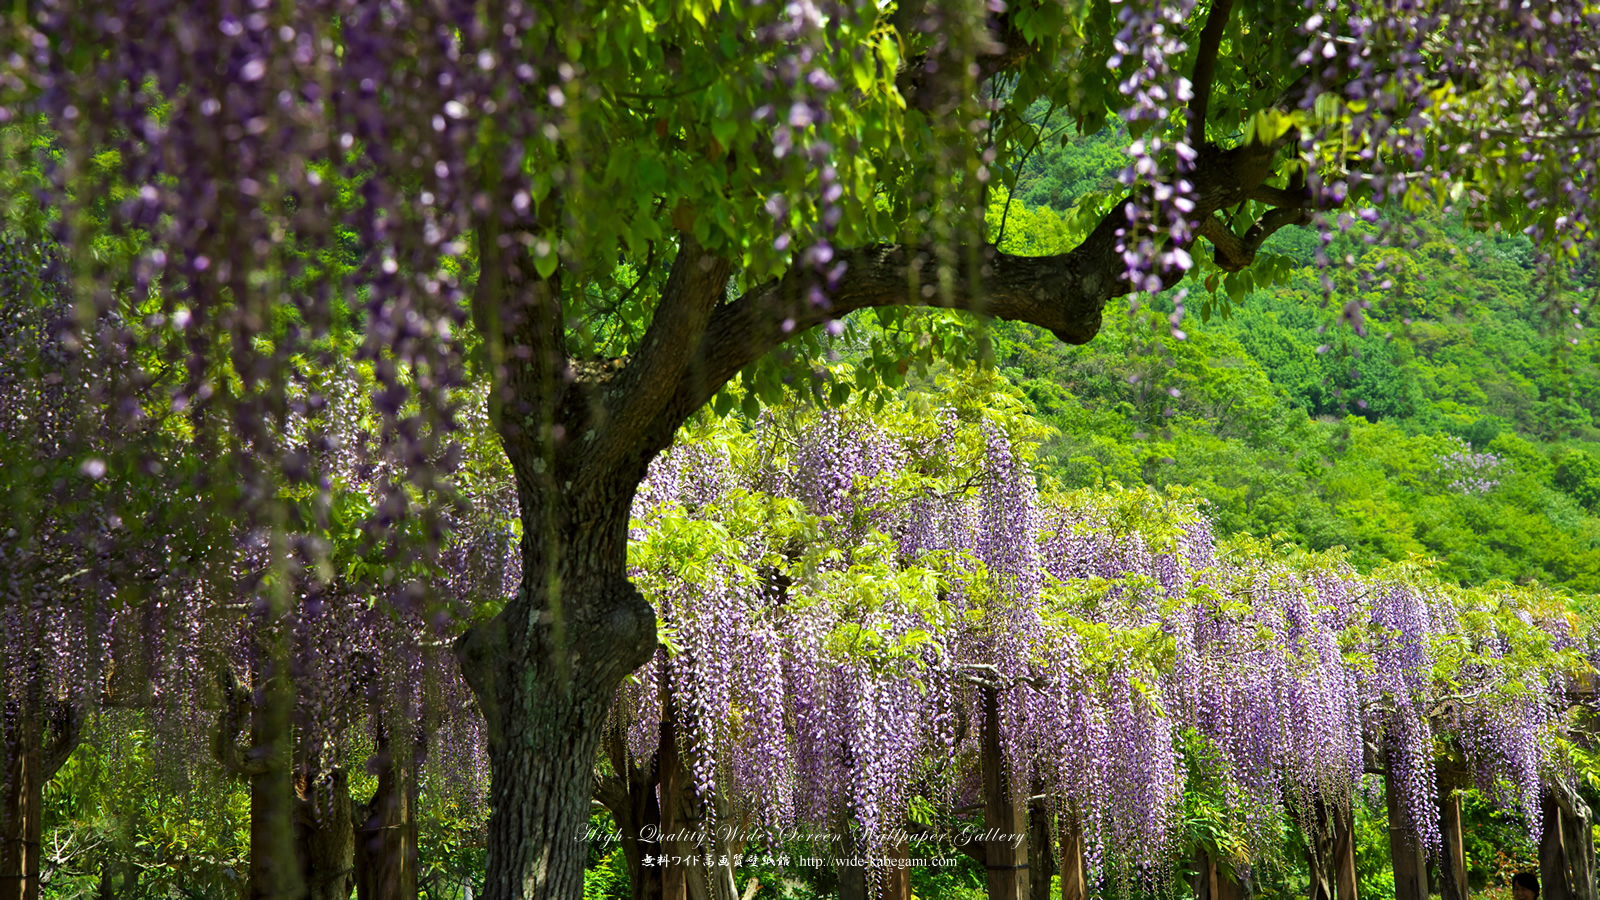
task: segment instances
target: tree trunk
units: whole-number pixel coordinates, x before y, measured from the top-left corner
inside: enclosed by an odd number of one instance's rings
[[[659,752],[643,765],[633,765],[627,757],[620,732],[614,730],[608,743],[613,770],[618,773],[599,781],[596,797],[610,812],[618,833],[629,874],[631,900],[660,900],[662,893],[662,865],[655,860],[661,855],[661,813],[656,788],[658,780],[656,768]],[[646,858],[652,859],[648,866],[643,862]]]
[[[685,791],[687,774],[678,751],[675,707],[668,691],[666,666],[661,666],[661,683],[663,719],[661,724],[658,751],[660,788],[659,799],[662,832],[661,851],[667,858],[660,867],[663,900],[687,900],[687,866],[671,860],[680,859],[692,851],[693,843],[682,838],[685,824],[682,812],[686,805]]]
[[[5,705],[5,766],[3,774],[3,808],[0,815],[0,900],[21,900],[37,896],[36,884],[38,837],[31,835],[30,820],[27,811],[34,793],[40,755],[39,730],[34,716],[24,713],[19,704],[8,701]]]
[[[417,841],[415,815],[417,792],[416,774],[427,746],[419,735],[409,761],[395,749],[387,731],[379,730],[377,751],[374,758],[378,783],[368,803],[353,805],[352,814],[355,821],[353,847],[355,886],[359,900],[414,900],[418,895],[417,870]]]
[[[472,629],[457,645],[463,672],[478,698],[487,723],[488,753],[492,771],[484,900],[574,900],[582,896],[587,843],[578,839],[586,830],[594,781],[593,766],[613,693],[623,677],[646,661],[655,648],[655,613],[625,577],[627,510],[634,482],[605,521],[594,521],[606,511],[554,510],[555,533],[562,536],[557,572],[545,564],[550,548],[537,539],[548,519],[526,495],[523,501],[524,545],[524,586],[494,620]],[[582,521],[584,528],[565,528],[561,519]]]
[[[861,846],[846,822],[841,825],[840,833],[845,837],[841,845],[840,861],[836,866],[839,885],[839,900],[868,900],[869,883],[867,866],[860,864]]]
[[[4,766],[0,773],[0,851],[0,900],[37,900],[40,891],[43,794],[45,786],[75,750],[81,738],[82,709],[65,701],[40,701],[36,696],[25,703],[6,702],[4,710]]]
[[[1006,771],[1000,745],[998,703],[998,689],[983,686],[982,762],[985,803],[985,827],[991,836],[986,842],[988,900],[1025,900],[1029,897],[1028,870],[1028,851],[1025,838],[1026,830],[1025,803],[1013,796],[1010,773]]]
[[[487,873],[483,900],[575,900],[581,896],[588,843],[575,839],[587,825],[593,761],[599,742],[599,729],[615,680],[601,686],[585,678],[558,679],[547,665],[526,673],[504,671],[504,687],[502,733],[489,739],[489,754],[492,770]]]
[[[1549,785],[1540,803],[1543,831],[1540,844],[1541,900],[1594,900],[1596,893],[1591,815],[1588,808],[1567,785],[1557,783]]]
[[[251,709],[251,748],[249,755],[257,770],[250,777],[250,853],[248,897],[252,900],[302,900],[306,889],[298,856],[295,829],[297,800],[290,761],[292,729],[293,687],[287,675],[267,676],[258,692],[261,698]]]
[[[1399,793],[1399,786],[1392,769],[1385,775],[1385,787],[1389,837],[1397,900],[1428,900],[1427,868],[1424,850],[1414,836]]]
[[[1310,900],[1336,900],[1337,866],[1334,849],[1335,836],[1330,809],[1319,794],[1312,800],[1312,811],[1309,827],[1304,835],[1307,848],[1308,873],[1310,881],[1308,895]]]
[[[1587,805],[1568,784],[1557,784],[1556,799],[1562,811],[1563,837],[1570,873],[1570,880],[1575,896],[1581,900],[1596,900],[1597,894],[1595,880],[1595,860],[1593,836],[1593,813]]]
[[[1358,900],[1358,883],[1355,864],[1354,808],[1352,801],[1341,809],[1335,811],[1334,854],[1336,866],[1336,900]]]
[[[308,900],[348,900],[355,885],[352,813],[347,778],[343,770],[336,767],[327,771],[302,770],[296,773],[296,843]]]
[[[1236,872],[1232,872],[1220,866],[1216,858],[1203,849],[1197,849],[1195,857],[1196,873],[1194,887],[1197,900],[1246,900],[1251,894],[1247,880]]]
[[[1541,801],[1542,830],[1539,850],[1540,870],[1540,900],[1575,900],[1569,890],[1565,846],[1559,805],[1551,793],[1547,790]]]
[[[1193,888],[1197,900],[1217,900],[1219,892],[1218,887],[1218,875],[1210,854],[1203,849],[1197,848],[1195,852],[1194,865],[1195,872]]]

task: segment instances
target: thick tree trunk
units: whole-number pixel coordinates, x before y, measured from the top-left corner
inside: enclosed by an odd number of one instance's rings
[[[343,770],[312,771],[303,768],[295,775],[296,795],[296,843],[308,900],[347,900],[355,886],[354,857],[354,837],[351,806],[347,778]]]
[[[218,671],[225,699],[213,737],[212,754],[225,769],[248,780],[250,795],[250,858],[247,885],[248,900],[301,900],[306,892],[296,835],[297,799],[291,761],[293,686],[288,676],[271,674],[270,641],[258,646],[254,690],[244,687],[229,667]],[[243,749],[236,740],[248,716],[250,745]]]
[[[249,776],[251,813],[250,834],[249,900],[302,900],[306,889],[296,847],[295,823],[298,803],[291,765],[291,717],[293,705],[292,684],[286,676],[268,676],[259,692],[262,700],[251,709],[251,750],[249,755],[258,770]]]
[[[43,798],[44,787],[76,749],[81,737],[82,710],[67,702],[33,700],[24,704],[7,702],[4,711],[4,766],[0,773],[0,846],[0,900],[37,900],[40,891]]]
[[[366,803],[353,806],[354,831],[353,856],[355,887],[359,900],[415,900],[418,895],[417,870],[417,840],[415,814],[418,787],[416,777],[426,746],[419,736],[409,760],[395,748],[386,731],[380,731],[377,752],[374,759],[378,783],[371,798]]]
[[[1568,786],[1557,783],[1548,787],[1541,801],[1542,835],[1540,844],[1541,900],[1593,900],[1596,896],[1594,852],[1592,833],[1592,817],[1588,808]]]
[[[1398,783],[1391,768],[1385,776],[1385,788],[1388,819],[1388,831],[1397,900],[1428,900],[1427,866],[1424,850],[1414,836],[1400,796]]]
[[[625,576],[626,498],[611,513],[620,517],[618,526],[579,517],[586,529],[556,528],[566,540],[559,576],[543,565],[546,549],[525,538],[523,588],[494,620],[473,630],[457,646],[464,674],[477,695],[488,725],[488,751],[492,772],[484,900],[576,900],[582,896],[587,843],[580,839],[586,830],[594,779],[593,768],[614,688],[655,649],[655,614]],[[525,496],[523,521],[545,522],[545,515],[531,512]],[[615,542],[615,552],[593,545],[603,537]]]

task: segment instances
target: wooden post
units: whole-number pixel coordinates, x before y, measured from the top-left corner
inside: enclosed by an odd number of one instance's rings
[[[1309,891],[1309,900],[1336,900],[1337,860],[1335,849],[1335,837],[1336,827],[1334,821],[1337,812],[1319,792],[1311,798],[1309,821],[1304,834],[1307,852],[1308,872],[1310,880]]]
[[[886,847],[888,857],[899,864],[884,867],[881,871],[881,887],[879,895],[882,900],[910,900],[911,896],[909,880],[909,870],[904,864],[909,858],[909,850],[907,841],[903,837]]]
[[[1569,888],[1565,845],[1559,805],[1551,792],[1547,789],[1541,799],[1542,831],[1539,850],[1540,870],[1540,900],[1575,900]]]
[[[1061,900],[1087,900],[1085,868],[1081,829],[1074,813],[1066,810],[1062,815],[1060,833],[1061,851],[1060,855],[1061,891]]]
[[[1393,766],[1384,775],[1389,837],[1397,900],[1428,900],[1427,867],[1423,848],[1413,835],[1404,808]]]
[[[662,699],[663,720],[660,725],[660,737],[658,746],[660,823],[662,832],[661,851],[664,856],[682,856],[691,852],[692,845],[678,839],[676,833],[682,826],[680,811],[685,775],[678,751],[676,730],[675,711],[667,685],[666,667],[662,665],[660,688]],[[664,861],[661,870],[663,900],[687,900],[686,866]]]
[[[986,860],[989,900],[1027,900],[1029,891],[1024,802],[1013,798],[1009,774],[1005,771],[999,733],[998,688],[985,686],[981,688],[983,708],[982,758],[985,805],[985,827],[990,836],[986,843]]]
[[[1352,798],[1351,802],[1333,812],[1334,826],[1334,853],[1336,873],[1336,900],[1358,900],[1358,883],[1355,865],[1354,811]]]
[[[1468,900],[1469,893],[1464,850],[1460,795],[1452,785],[1441,783],[1439,797],[1441,812],[1440,829],[1443,847],[1440,862],[1441,890],[1442,900]]]
[[[867,867],[858,858],[862,852],[861,844],[850,829],[848,821],[841,823],[841,832],[843,836],[841,862],[836,866],[839,882],[838,895],[840,900],[868,900],[869,881],[867,875]]]
[[[1050,900],[1051,877],[1056,871],[1052,822],[1048,802],[1043,798],[1028,801],[1028,856],[1029,894],[1030,900]]]

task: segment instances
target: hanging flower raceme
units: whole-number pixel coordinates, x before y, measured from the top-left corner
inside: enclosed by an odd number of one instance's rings
[[[1086,857],[1099,877],[1161,883],[1178,851],[1184,783],[1196,768],[1217,785],[1229,822],[1252,853],[1267,852],[1290,801],[1301,811],[1317,800],[1345,803],[1360,780],[1372,741],[1384,752],[1407,825],[1425,845],[1437,842],[1434,756],[1440,744],[1459,746],[1481,783],[1499,785],[1498,802],[1525,813],[1532,808],[1557,733],[1550,686],[1560,664],[1548,660],[1522,671],[1491,658],[1544,641],[1580,655],[1583,645],[1554,618],[1541,626],[1517,605],[1486,606],[1411,569],[1361,576],[1336,556],[1289,555],[1244,538],[1218,548],[1206,520],[1188,500],[1133,491],[1041,495],[1022,448],[1000,422],[927,414],[890,426],[857,421],[848,407],[809,418],[768,415],[752,437],[712,429],[662,455],[635,507],[634,577],[658,606],[667,647],[619,693],[616,715],[629,717],[629,751],[643,762],[657,750],[666,696],[679,721],[680,744],[707,812],[765,824],[854,829],[869,854],[901,823],[914,796],[945,810],[967,802],[982,749],[983,690],[996,692],[1001,760],[1015,799],[1043,791],[1084,837]],[[1471,659],[1439,650],[1470,638]]]

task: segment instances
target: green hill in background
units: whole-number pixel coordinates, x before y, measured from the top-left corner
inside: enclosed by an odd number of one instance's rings
[[[1189,485],[1208,501],[1219,531],[1274,535],[1316,550],[1342,545],[1360,567],[1420,555],[1437,559],[1443,576],[1473,585],[1499,579],[1600,593],[1600,346],[1588,339],[1573,346],[1568,326],[1550,326],[1552,307],[1588,306],[1585,274],[1560,287],[1542,283],[1529,243],[1520,236],[1486,235],[1445,219],[1390,220],[1389,240],[1377,244],[1378,225],[1359,224],[1327,246],[1332,266],[1316,267],[1320,239],[1310,228],[1279,231],[1266,248],[1278,256],[1271,287],[1225,282],[1217,298],[1191,283],[1181,339],[1173,335],[1170,295],[1131,314],[1108,309],[1104,332],[1087,346],[1069,347],[1030,326],[996,321],[992,330],[996,363],[1059,433],[1042,448],[1040,465],[1073,487],[1108,482]],[[1092,204],[1115,188],[1113,173],[1123,158],[1116,143],[1104,138],[1047,143],[1024,166],[1008,211],[1002,200],[989,212],[992,231],[1005,219],[1004,246],[1014,252],[1051,253],[1067,245],[1077,202]],[[1364,313],[1360,329],[1340,319],[1347,305]],[[1206,306],[1229,309],[1229,315],[1197,315]]]

